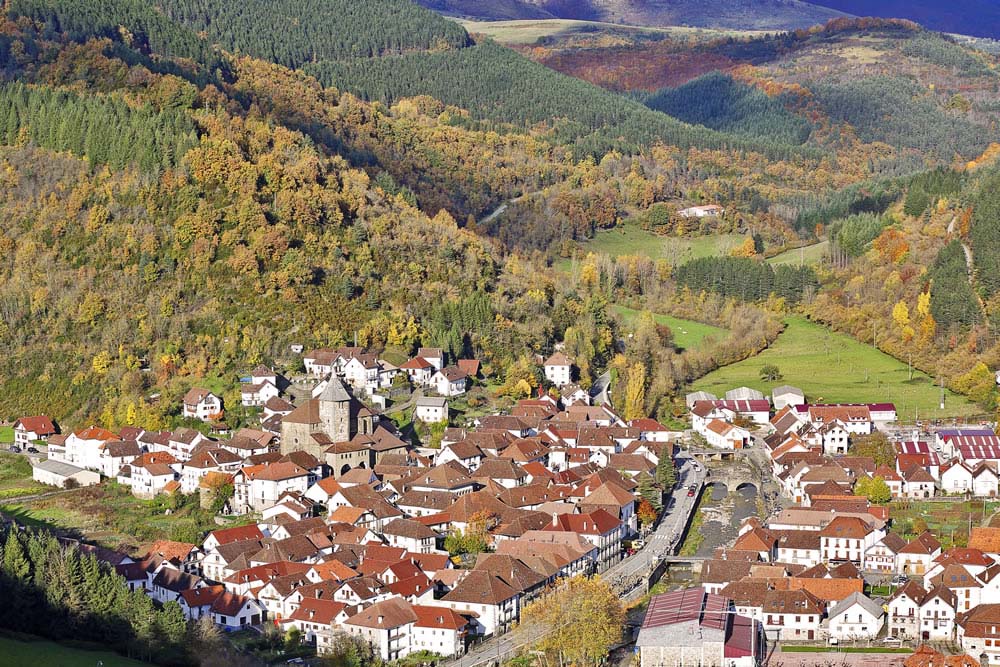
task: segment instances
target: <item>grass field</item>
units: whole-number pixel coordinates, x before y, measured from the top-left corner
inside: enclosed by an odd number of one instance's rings
[[[989,518],[1000,509],[1000,502],[985,502],[981,500],[957,501],[903,501],[890,504],[890,515],[893,520],[894,530],[907,539],[911,539],[917,535],[924,522],[946,549],[955,546],[966,546],[970,527],[980,526],[984,520]]]
[[[774,265],[784,264],[795,265],[815,265],[820,263],[825,257],[828,251],[829,245],[829,241],[821,241],[821,242],[811,245],[786,251],[768,259],[767,262]]]
[[[141,667],[149,664],[121,656],[109,651],[87,650],[65,646],[54,642],[42,640],[34,641],[21,641],[0,636],[0,665],[35,665],[49,667],[82,667],[98,665],[105,667]]]
[[[32,466],[25,456],[13,454],[6,452],[0,452],[0,498],[29,494],[41,491],[51,490],[51,488],[36,482],[32,479]]]
[[[4,426],[0,428],[0,444],[10,444],[14,442],[14,430],[12,426]]]
[[[742,243],[744,237],[736,234],[728,234],[694,237],[680,237],[660,236],[632,225],[625,225],[614,229],[598,231],[594,239],[578,244],[583,254],[591,252],[613,256],[634,255],[646,256],[652,259],[667,259],[674,267],[690,260],[710,256],[727,255],[731,249]],[[569,271],[572,266],[572,260],[565,259],[556,263],[556,268],[562,271]]]
[[[159,539],[199,542],[207,531],[217,527],[210,512],[199,508],[197,496],[187,497],[172,497],[162,496],[149,500],[135,498],[127,487],[106,482],[98,486],[88,487],[49,497],[25,502],[0,504],[0,512],[28,525],[59,529],[78,534],[90,541],[113,548],[123,544],[137,546]],[[237,518],[238,524],[253,521],[253,514]]]
[[[706,338],[713,335],[719,341],[728,334],[728,330],[698,322],[657,313],[653,315],[655,321],[670,328],[673,333],[676,347],[683,349],[694,349]],[[640,311],[617,305],[613,305],[612,310],[620,315],[625,323],[629,324],[640,315]]]
[[[894,402],[901,421],[913,420],[915,408],[920,419],[955,417],[978,414],[982,409],[963,397],[947,391],[944,411],[939,409],[940,390],[929,376],[914,371],[912,380],[908,379],[907,365],[846,335],[833,332],[827,328],[800,317],[789,317],[785,330],[771,346],[759,355],[717,370],[694,383],[693,390],[704,390],[720,395],[733,388],[745,385],[769,393],[775,386],[788,384],[801,388],[810,402]],[[776,365],[784,377],[774,382],[762,381],[758,374],[765,364]]]
[[[754,31],[731,30],[684,27],[648,27],[568,19],[527,19],[523,20],[491,21],[458,20],[470,33],[484,34],[498,42],[507,45],[522,45],[533,44],[543,37],[557,37],[583,32],[590,34],[600,31],[610,32],[619,34],[628,33],[662,34],[677,37],[686,37],[693,36],[707,39],[758,34]]]

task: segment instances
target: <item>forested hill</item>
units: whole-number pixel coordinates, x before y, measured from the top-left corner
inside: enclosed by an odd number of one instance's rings
[[[304,69],[325,84],[357,92],[362,98],[392,103],[403,97],[429,95],[446,103],[470,110],[477,118],[524,126],[539,123],[551,124],[555,140],[575,146],[579,154],[602,154],[610,150],[633,152],[660,142],[684,148],[695,146],[710,148],[730,147],[761,151],[774,159],[818,151],[804,151],[781,141],[762,137],[751,139],[725,134],[703,127],[694,127],[665,114],[645,108],[639,103],[535,64],[509,49],[488,41],[460,51],[417,54],[398,57],[328,61],[308,64]]]
[[[1000,39],[1000,5],[994,0],[810,0],[811,4],[862,16],[873,16],[911,19],[932,30],[976,36]]]
[[[296,69],[306,63],[350,57],[371,57],[420,51],[456,49],[469,45],[470,39],[462,27],[423,9],[408,0],[324,0],[320,2],[308,0],[156,0],[167,15],[233,52],[248,54]]]
[[[135,45],[159,53],[199,60],[212,72],[218,61],[208,44],[291,67],[303,67],[328,85],[358,93],[362,98],[392,102],[403,97],[426,94],[442,101],[471,111],[477,118],[499,123],[547,123],[557,128],[556,140],[573,144],[579,154],[599,154],[613,148],[630,152],[659,141],[680,146],[729,147],[766,151],[775,160],[794,153],[793,147],[766,140],[747,140],[688,125],[629,100],[539,66],[516,53],[492,43],[473,45],[462,27],[407,0],[322,0],[158,0],[155,4],[149,0],[12,0],[8,11],[46,21],[46,26],[80,40],[92,35],[115,38],[120,25]],[[207,35],[209,42],[200,41],[196,35]]]

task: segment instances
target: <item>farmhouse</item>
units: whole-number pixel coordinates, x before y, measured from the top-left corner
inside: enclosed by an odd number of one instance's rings
[[[221,398],[207,389],[197,388],[192,388],[185,395],[183,399],[183,417],[192,418],[207,422],[216,419],[221,415],[223,407]]]
[[[48,437],[57,433],[56,429],[51,419],[43,415],[38,416],[24,417],[17,420],[14,424],[14,444],[23,449],[27,448],[37,441],[47,441]]]

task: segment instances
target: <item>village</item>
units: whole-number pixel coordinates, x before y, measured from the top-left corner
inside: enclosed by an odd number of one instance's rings
[[[606,385],[587,390],[576,384],[572,360],[559,351],[537,361],[546,385],[500,414],[483,414],[450,426],[450,403],[478,382],[479,364],[426,347],[398,367],[359,347],[302,352],[308,389],[290,393],[290,380],[263,365],[250,372],[239,389],[243,405],[259,412],[259,425],[228,430],[222,396],[195,386],[183,396],[183,415],[207,427],[157,431],[86,424],[64,433],[50,415],[23,416],[15,421],[12,452],[30,457],[36,482],[65,489],[116,483],[143,499],[182,494],[239,521],[208,532],[199,543],[159,539],[132,553],[79,543],[159,604],[176,602],[190,621],[207,617],[226,632],[277,627],[297,633],[322,656],[344,634],[366,640],[383,661],[419,654],[469,667],[501,660],[489,645],[516,627],[524,607],[576,575],[601,576],[642,616],[622,640],[643,667],[672,664],[738,667],[794,660],[796,650],[873,652],[907,667],[983,665],[1000,660],[1000,527],[990,526],[989,500],[1000,496],[1000,439],[989,425],[901,425],[892,403],[813,404],[799,387],[776,386],[769,396],[742,386],[720,398],[701,391],[687,395],[689,428],[668,427],[651,418],[623,420],[607,400]],[[725,481],[751,489],[757,500],[748,517],[732,517],[736,535],[725,544],[699,544],[706,531],[697,529],[707,500],[736,492]],[[384,414],[386,395],[408,385],[414,421],[439,428],[440,442],[417,445]],[[979,500],[982,513],[955,534],[934,531],[934,516]],[[668,572],[689,567],[691,578],[677,585]],[[507,659],[523,647],[507,643]],[[932,511],[914,519],[917,504]]]

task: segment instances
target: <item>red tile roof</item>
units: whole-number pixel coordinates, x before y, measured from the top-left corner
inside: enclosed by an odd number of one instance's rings
[[[37,416],[22,417],[14,423],[15,430],[20,427],[29,432],[32,432],[40,436],[47,436],[56,433],[55,428],[51,420],[48,416],[41,415]]]

